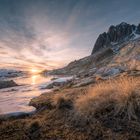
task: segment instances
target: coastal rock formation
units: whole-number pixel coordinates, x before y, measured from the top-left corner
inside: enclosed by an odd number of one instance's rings
[[[21,76],[25,74],[25,72],[16,70],[8,69],[0,69],[0,78],[8,78],[17,77]]]
[[[10,81],[0,81],[0,89],[5,88],[14,87],[15,86],[19,86],[12,80],[8,80]]]

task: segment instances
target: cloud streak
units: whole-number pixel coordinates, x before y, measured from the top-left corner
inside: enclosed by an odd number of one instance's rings
[[[0,57],[1,67],[11,67],[22,68],[27,69],[31,67],[37,67],[41,69],[52,69],[60,67],[65,65],[69,62],[82,57],[89,55],[91,51],[95,41],[100,32],[104,32],[112,24],[117,24],[123,21],[132,23],[132,21],[137,24],[140,20],[139,0],[117,0],[119,1],[111,0],[106,1],[100,0],[47,0],[41,0],[37,1],[33,0],[1,0],[0,3]]]

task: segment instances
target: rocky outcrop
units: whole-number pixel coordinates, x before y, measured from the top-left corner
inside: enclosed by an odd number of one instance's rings
[[[73,79],[73,77],[63,77],[59,78],[54,78],[49,82],[47,84],[41,85],[40,89],[50,89],[59,87],[63,87],[67,85],[70,85],[72,83]]]
[[[53,75],[80,75],[78,76],[83,75],[93,75],[91,74],[95,73],[96,67],[98,67],[100,65],[106,65],[106,63],[102,64],[102,61],[106,61],[107,63],[111,60],[110,57],[112,57],[114,54],[113,50],[109,48],[105,48],[103,49],[95,54],[96,55],[91,55],[78,60],[76,60],[70,63],[65,67],[63,68],[50,71],[48,72],[49,71],[44,72],[46,71],[43,72],[46,73]],[[44,73],[43,75],[45,75]]]
[[[12,80],[8,81],[0,81],[0,89],[5,88],[14,87],[15,86],[19,86]]]
[[[122,22],[122,23],[116,26],[112,26],[114,25],[110,26],[110,27],[108,31],[109,32],[105,32],[101,34],[100,34],[96,41],[93,49],[91,54],[93,54],[98,51],[104,48],[109,47],[113,47],[114,45],[122,43],[128,41],[126,40],[130,40],[130,38],[135,38],[136,34],[140,34],[140,24],[137,26],[128,24],[124,22]]]

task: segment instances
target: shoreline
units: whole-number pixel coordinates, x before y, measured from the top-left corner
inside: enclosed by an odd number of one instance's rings
[[[13,118],[16,119],[20,119],[24,117],[29,117],[27,116],[34,115],[36,112],[36,108],[34,111],[30,112],[19,112],[4,114],[0,115],[0,120],[13,119]]]
[[[25,116],[29,116],[36,113],[38,111],[36,107],[32,105],[30,105],[31,100],[35,98],[37,98],[43,94],[44,94],[44,92],[41,91],[48,88],[44,88],[42,87],[46,87],[55,83],[56,85],[56,82],[58,86],[59,85],[59,86],[64,83],[70,81],[68,80],[73,79],[73,76],[68,76],[66,75],[64,76],[59,77],[59,76],[53,80],[52,79],[46,83],[43,83],[40,87],[38,84],[38,87],[42,93],[39,95],[30,99],[30,101],[29,101],[27,106],[35,108],[34,109],[33,111],[25,112],[27,111],[23,112],[25,111],[13,112],[0,114],[0,119],[7,118],[7,119],[10,118],[15,117],[19,118]],[[53,92],[53,90],[57,90],[56,89],[52,87],[53,88],[47,90],[51,90],[47,92],[48,91],[45,91],[45,94],[51,92]],[[25,86],[29,84],[21,84],[23,85],[18,85],[17,87],[21,86]],[[58,84],[60,83],[60,85]]]

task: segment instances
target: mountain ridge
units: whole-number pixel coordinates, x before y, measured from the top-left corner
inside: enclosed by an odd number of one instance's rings
[[[106,73],[112,73],[116,74],[121,72],[124,71],[128,71],[131,69],[140,70],[140,45],[140,35],[138,31],[139,31],[140,27],[138,26],[132,25],[126,23],[122,23],[115,27],[119,28],[123,28],[119,26],[124,26],[124,30],[125,32],[126,26],[130,26],[128,28],[133,27],[135,26],[135,32],[130,29],[129,30],[131,31],[127,32],[128,36],[124,33],[124,36],[122,32],[121,35],[123,35],[122,39],[120,38],[115,40],[119,41],[118,42],[113,44],[112,42],[111,46],[109,43],[106,47],[101,46],[97,46],[99,47],[99,50],[93,51],[93,54],[75,61],[71,62],[66,66],[62,68],[46,72],[47,74],[58,75],[74,75],[82,77],[80,76],[88,75],[88,76],[100,74],[101,75],[109,75]],[[98,42],[99,38],[98,37],[96,42]],[[108,29],[111,30],[112,26]],[[136,33],[137,31],[137,35]],[[126,38],[127,36],[127,40]]]
[[[91,54],[93,54],[103,48],[109,47],[113,47],[113,46],[123,42],[129,41],[128,40],[136,38],[139,34],[140,36],[140,24],[137,25],[139,26],[137,26],[133,24],[132,25],[124,22],[121,23],[115,26],[113,25],[110,26],[107,32],[105,32],[99,35],[96,41]]]

